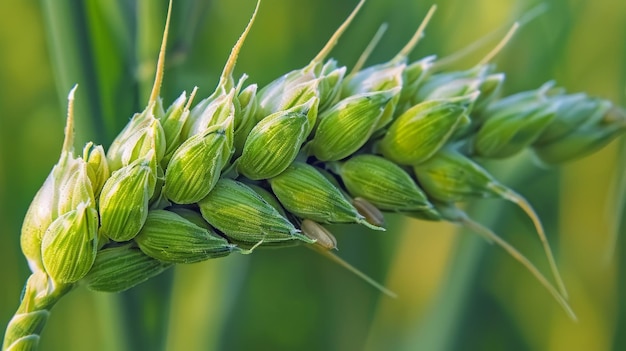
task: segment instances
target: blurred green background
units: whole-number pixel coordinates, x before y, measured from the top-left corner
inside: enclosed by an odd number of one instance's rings
[[[544,350],[625,350],[626,346],[626,241],[613,239],[624,231],[623,184],[626,180],[626,149],[621,139],[595,154],[557,169],[539,169],[527,155],[490,165],[494,173],[529,199],[543,220],[580,321],[574,324],[530,274],[500,250],[448,224],[422,222],[389,215],[386,234],[342,225],[333,228],[339,242],[339,255],[398,293],[399,299],[387,298],[338,266],[303,248],[260,250],[249,256],[234,256],[199,264],[182,266],[126,294],[108,295],[77,289],[56,305],[43,335],[41,350]],[[0,6],[0,325],[4,328],[18,305],[20,292],[29,272],[19,248],[20,225],[30,201],[59,156],[68,91],[77,82],[77,146],[90,139],[105,145],[147,101],[167,5],[165,1],[143,0],[2,0]],[[506,93],[535,88],[552,78],[571,92],[583,91],[625,104],[626,64],[626,2],[619,0],[549,0],[546,13],[523,28],[495,62],[507,74]],[[357,0],[264,0],[255,24],[242,51],[235,73],[249,73],[251,82],[265,84],[289,70],[305,66],[353,7]],[[175,0],[163,96],[167,105],[184,90],[199,86],[199,98],[211,94],[226,57],[254,8],[253,0]],[[506,25],[539,2],[506,0],[440,0],[426,37],[411,56],[413,60],[431,54],[446,56],[495,29]],[[410,37],[432,2],[417,0],[369,0],[332,55],[350,68],[382,21],[390,27],[368,64],[380,63],[392,57]],[[467,204],[471,214],[504,236],[547,272],[547,265],[529,220],[515,207],[494,199]],[[470,68],[489,47],[454,67]],[[172,290],[162,288],[173,281]]]

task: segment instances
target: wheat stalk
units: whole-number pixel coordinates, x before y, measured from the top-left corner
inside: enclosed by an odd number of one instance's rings
[[[576,319],[538,216],[523,197],[496,180],[477,161],[510,157],[529,148],[542,164],[557,164],[593,152],[626,130],[626,113],[611,102],[581,94],[568,94],[549,83],[536,90],[500,97],[504,74],[495,72],[490,62],[519,27],[516,23],[502,40],[479,64],[465,71],[445,71],[445,67],[457,56],[436,61],[433,56],[408,63],[408,56],[419,41],[436,9],[432,7],[407,45],[387,63],[362,68],[379,34],[351,72],[327,57],[363,4],[362,0],[307,67],[289,72],[259,90],[256,84],[246,86],[247,74],[235,81],[233,74],[237,57],[259,9],[259,1],[249,23],[232,50],[215,92],[192,107],[196,89],[187,97],[185,92],[165,110],[159,97],[171,10],[170,4],[154,84],[146,110],[135,115],[105,153],[104,148],[88,143],[80,157],[73,152],[74,87],[69,96],[65,138],[60,159],[29,208],[22,230],[22,249],[33,273],[26,284],[21,304],[6,330],[2,350],[35,350],[51,307],[71,289],[82,284],[93,290],[115,292],[126,290],[158,274],[174,264],[197,262],[236,253],[249,254],[258,248],[306,245],[350,270],[390,296],[395,295],[332,253],[338,243],[323,223],[353,223],[384,231],[384,212],[397,212],[426,220],[446,221],[466,226],[501,247],[530,271],[572,318]],[[497,197],[514,202],[530,216],[544,248],[557,288],[525,257],[496,234],[472,220],[455,203],[475,198]]]

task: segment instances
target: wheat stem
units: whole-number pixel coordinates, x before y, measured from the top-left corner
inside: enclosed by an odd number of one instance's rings
[[[59,299],[71,290],[73,286],[55,283],[42,271],[37,271],[31,275],[28,279],[24,289],[22,299],[20,305],[7,326],[2,347],[2,351],[32,350],[36,350],[38,346],[40,335],[46,323],[50,313],[49,311]]]

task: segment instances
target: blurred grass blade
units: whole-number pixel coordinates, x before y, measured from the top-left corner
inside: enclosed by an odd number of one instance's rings
[[[137,25],[136,39],[135,41],[139,100],[139,105],[143,106],[148,101],[154,80],[156,70],[157,56],[162,41],[163,31],[163,24],[165,21],[167,7],[163,1],[145,0],[136,0],[136,14],[142,14],[136,17]]]
[[[174,44],[170,46],[171,50],[169,54],[169,66],[176,66],[187,58],[194,44],[197,43],[197,35],[207,17],[207,11],[213,1],[209,0],[192,0],[179,3],[177,3],[177,13],[173,14],[175,17],[172,22],[171,39]],[[175,75],[170,76],[172,79]]]
[[[130,19],[123,15],[125,11],[120,1],[95,0],[85,2],[85,15],[89,36],[90,49],[93,54],[93,72],[95,89],[97,89],[103,129],[104,143],[108,144],[123,127],[136,108],[136,102],[137,98],[134,89],[134,80],[128,78],[133,76],[131,72],[133,66]]]
[[[87,140],[103,140],[101,133],[103,129],[103,124],[98,91],[94,71],[94,64],[89,46],[89,31],[86,23],[84,3],[78,1],[64,0],[42,0],[43,14],[47,31],[49,48],[53,64],[53,68],[60,102],[65,105],[67,93],[71,87],[78,83],[81,87],[81,93],[76,102],[76,135],[80,138],[79,143],[83,143]]]
[[[626,208],[626,138],[622,137],[619,141],[620,145],[616,167],[617,172],[615,180],[612,185],[613,190],[609,196],[609,201],[607,217],[611,224],[609,242],[605,256],[605,262],[608,266],[614,258],[618,250],[619,235],[624,232],[622,221],[623,215]]]
[[[485,245],[477,240],[472,240],[470,235],[465,235],[459,239],[454,261],[450,264],[449,272],[446,276],[446,281],[442,284],[440,293],[427,314],[423,318],[429,322],[415,321],[414,333],[405,339],[401,350],[424,350],[439,351],[452,350],[460,345],[455,344],[460,340],[459,335],[463,333],[462,327],[471,309],[467,306],[480,280],[476,278],[480,273],[482,259],[485,249]],[[497,175],[499,179],[513,187],[528,178],[534,170],[528,167],[525,158],[517,158],[506,170],[506,174]],[[499,231],[507,223],[498,223],[500,212],[491,210],[485,203],[475,203],[469,215],[495,231]]]

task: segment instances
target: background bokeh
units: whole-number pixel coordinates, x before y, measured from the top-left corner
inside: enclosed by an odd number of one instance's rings
[[[79,287],[56,306],[43,335],[41,350],[570,350],[626,350],[626,250],[624,237],[623,202],[626,165],[623,139],[593,155],[552,170],[535,167],[528,155],[488,165],[498,177],[527,197],[542,217],[580,321],[572,323],[548,294],[522,267],[498,249],[451,225],[389,216],[386,233],[347,226],[332,227],[339,241],[339,255],[399,294],[399,299],[388,299],[346,271],[305,248],[258,251],[249,256],[235,256],[178,268],[128,293],[115,295],[94,293]],[[21,288],[30,272],[19,248],[20,225],[29,203],[57,159],[61,146],[67,92],[77,82],[77,138],[80,143],[90,139],[106,146],[134,113],[142,110],[149,93],[167,2],[148,0],[2,0],[0,6],[0,325],[4,327],[17,307]],[[524,27],[496,60],[499,69],[507,73],[506,93],[535,88],[551,78],[572,92],[582,91],[626,104],[626,2],[619,0],[548,0],[546,13]],[[285,72],[306,65],[355,4],[357,0],[264,0],[255,24],[242,51],[236,71],[263,85]],[[184,90],[199,86],[199,97],[210,95],[226,58],[255,6],[253,0],[175,0],[163,97],[167,105]],[[433,53],[445,57],[493,30],[507,25],[539,2],[517,0],[440,0],[426,36],[411,56],[413,60]],[[382,21],[390,28],[368,63],[380,63],[392,57],[410,37],[432,2],[419,0],[369,0],[332,55],[350,68]],[[546,273],[548,268],[530,222],[518,208],[495,199],[467,204],[470,213],[516,245]],[[489,48],[460,62],[456,68],[470,68]]]

